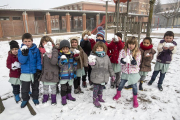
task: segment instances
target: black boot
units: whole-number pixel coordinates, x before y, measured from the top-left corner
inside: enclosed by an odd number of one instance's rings
[[[127,85],[129,86],[125,86],[124,89],[132,89],[132,85]]]
[[[158,85],[158,89],[161,91],[163,91],[163,89],[162,85]]]
[[[150,80],[148,83],[148,85],[152,85],[152,84],[154,81],[155,80]]]
[[[140,81],[139,88],[139,90],[143,91],[143,86],[142,88],[143,81]]]

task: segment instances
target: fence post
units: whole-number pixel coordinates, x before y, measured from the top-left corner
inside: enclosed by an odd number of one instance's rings
[[[47,12],[46,15],[46,19],[47,29],[47,33],[50,34],[51,34],[52,30],[51,29],[51,17],[49,12]]]
[[[86,30],[86,15],[87,14],[83,13],[83,31]]]
[[[3,33],[1,23],[0,21],[0,38],[4,37],[3,36]]]
[[[24,30],[26,31],[24,31],[25,33],[29,32],[28,19],[28,14],[25,12],[27,11],[23,12],[22,16],[23,15]]]

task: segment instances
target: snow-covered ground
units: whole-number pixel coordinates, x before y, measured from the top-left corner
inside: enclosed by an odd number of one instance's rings
[[[127,90],[123,89],[122,93],[122,97],[117,102],[112,100],[112,97],[115,95],[116,91],[115,89],[111,89],[109,83],[106,85],[107,89],[103,91],[103,97],[106,102],[101,104],[102,106],[101,108],[97,108],[93,106],[92,91],[88,88],[84,89],[83,87],[84,94],[79,94],[77,95],[72,92],[73,96],[77,99],[75,102],[68,101],[67,105],[63,106],[61,104],[61,96],[57,94],[57,106],[51,106],[50,104],[51,100],[50,99],[46,105],[40,103],[40,105],[33,108],[36,110],[37,114],[36,116],[32,116],[29,111],[27,107],[23,109],[20,108],[20,103],[16,104],[13,97],[7,98],[9,99],[2,101],[6,109],[0,116],[0,120],[61,120],[111,120],[171,120],[180,120],[180,83],[178,75],[180,72],[180,66],[179,62],[180,58],[180,50],[177,46],[177,54],[174,55],[174,58],[166,75],[163,85],[164,90],[161,93],[157,88],[157,83],[158,79],[154,82],[152,86],[148,86],[147,83],[150,79],[152,72],[149,73],[144,84],[143,84],[145,91],[138,91],[138,95],[139,107],[137,108],[133,108],[132,94],[132,90]],[[3,41],[5,42],[0,42],[0,95],[3,99],[8,96],[12,96],[12,88],[8,80],[9,71],[6,67],[6,63],[7,55],[9,48],[8,41]],[[161,39],[157,38],[153,38],[154,49],[156,50],[158,43]],[[33,39],[38,46],[40,38]],[[175,39],[179,47],[180,42],[180,38]],[[42,102],[42,93],[38,101]],[[109,39],[114,35],[108,34]],[[54,36],[53,38],[54,40],[59,36]],[[64,36],[66,39],[71,36]],[[21,40],[18,40],[19,44],[21,44]],[[154,64],[152,64],[152,68],[154,68]]]
[[[152,31],[152,33],[165,33],[167,31],[174,31],[172,32],[180,34],[180,29],[178,28],[160,28],[156,29],[158,28],[153,28]]]

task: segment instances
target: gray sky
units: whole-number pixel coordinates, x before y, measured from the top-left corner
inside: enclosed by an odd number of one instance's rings
[[[47,9],[60,6],[67,4],[74,3],[74,2],[83,1],[81,0],[0,0],[0,4],[0,8],[2,8],[1,6],[8,5],[8,6],[4,8],[12,8],[27,9]],[[161,2],[162,4],[166,2],[167,1],[169,0],[161,0]],[[87,1],[89,0],[85,0]]]

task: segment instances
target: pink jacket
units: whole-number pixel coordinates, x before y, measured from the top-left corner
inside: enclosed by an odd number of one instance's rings
[[[126,54],[124,49],[123,48],[119,54],[118,62],[121,64],[121,71],[124,73],[129,74],[134,73],[138,73],[140,69],[139,67],[141,59],[141,52],[140,51],[138,52],[136,57],[135,60],[137,61],[137,65],[132,65],[128,63],[124,64],[123,64],[120,62],[121,58],[124,58],[128,55],[130,55],[130,51],[131,50],[127,49],[127,54]]]

